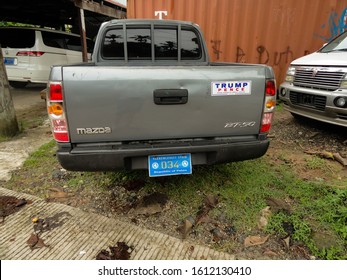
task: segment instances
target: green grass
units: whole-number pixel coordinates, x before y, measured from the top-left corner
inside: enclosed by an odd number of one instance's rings
[[[322,169],[326,167],[326,160],[317,156],[313,156],[306,158],[306,164],[307,168],[312,170],[317,169]]]
[[[334,187],[323,182],[312,182],[299,179],[293,172],[290,165],[271,165],[267,156],[260,159],[212,166],[195,167],[191,176],[176,176],[161,178],[149,178],[146,171],[137,171],[129,172],[125,171],[109,172],[68,172],[69,176],[60,185],[64,184],[72,189],[93,193],[107,193],[110,187],[123,185],[127,182],[134,180],[144,180],[144,187],[140,190],[143,194],[147,193],[158,192],[166,194],[174,206],[172,216],[176,221],[181,221],[187,216],[196,214],[201,206],[204,197],[208,194],[219,196],[220,201],[219,206],[209,213],[214,218],[222,217],[226,220],[230,221],[240,234],[256,234],[260,232],[257,226],[259,211],[267,206],[266,198],[290,199],[292,209],[291,213],[280,211],[271,216],[266,232],[283,238],[286,234],[285,225],[290,223],[293,227],[292,240],[305,244],[316,257],[323,259],[347,259],[347,189]],[[53,170],[60,167],[55,158],[55,143],[51,141],[40,148],[26,160],[21,171],[16,173],[7,185],[10,188],[16,188],[20,185],[29,184],[33,186],[33,193],[44,196],[46,190],[54,186],[51,175]],[[315,233],[325,233],[335,239],[327,246],[320,246],[315,239]],[[311,157],[307,162],[307,168],[322,168],[322,163],[319,158]],[[225,248],[232,248],[233,244],[225,244]]]
[[[10,138],[9,137],[0,135],[0,142],[4,142],[9,140]]]
[[[25,161],[23,165],[24,168],[34,168],[39,166],[43,166],[45,164],[50,164],[50,162],[54,161],[53,154],[54,156],[55,150],[54,152],[55,146],[55,141],[51,140],[51,141],[43,145],[37,150],[30,155]]]

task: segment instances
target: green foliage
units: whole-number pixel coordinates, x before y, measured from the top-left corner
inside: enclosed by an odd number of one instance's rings
[[[21,23],[11,22],[0,21],[0,27],[12,27],[16,26],[23,27],[34,27],[34,25],[30,24]]]
[[[308,182],[298,179],[287,171],[284,175],[285,188],[282,190],[295,201],[295,208],[292,214],[288,214],[280,212],[272,216],[267,230],[271,233],[276,233],[282,235],[286,233],[283,227],[284,223],[289,223],[293,225],[295,229],[292,238],[297,241],[303,242],[312,252],[316,256],[323,259],[342,259],[347,258],[347,189],[338,189],[328,186],[323,183]],[[313,232],[325,232],[329,236],[333,236],[334,240],[334,245],[326,248],[318,248],[313,237]]]
[[[54,151],[51,149],[55,147],[55,141],[51,141],[43,145],[36,151],[31,154],[25,162],[24,161],[23,167],[28,168],[33,168],[37,166],[41,166],[47,164],[47,162],[53,161],[52,160]]]
[[[306,164],[307,168],[312,170],[317,169],[321,169],[325,167],[326,167],[326,160],[317,156],[314,156],[306,158]]]

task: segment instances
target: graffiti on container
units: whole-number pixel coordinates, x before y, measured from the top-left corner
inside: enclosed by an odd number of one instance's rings
[[[347,8],[345,8],[339,16],[334,10],[330,15],[328,21],[328,26],[324,23],[321,27],[322,29],[329,28],[329,37],[328,37],[323,36],[315,34],[317,36],[326,42],[328,42],[338,35],[344,32],[347,28]]]
[[[259,55],[259,58],[258,63],[265,64],[269,63],[270,55],[268,51],[264,46],[261,45],[257,47],[257,51]]]
[[[223,52],[219,50],[221,49],[220,48],[221,40],[211,40],[213,53],[216,55],[217,60],[219,59],[220,55]]]
[[[246,54],[243,50],[243,49],[238,46],[237,48],[236,55],[236,62],[244,63],[246,62],[244,58],[245,58]]]
[[[256,47],[257,55],[258,53],[257,59],[257,63],[264,64],[268,64],[273,66],[277,66],[281,64],[286,64],[290,62],[294,59],[294,54],[289,45],[286,49],[280,51],[276,51],[272,52],[268,51],[266,47],[262,45],[260,45]],[[242,48],[238,46],[236,50],[236,62],[245,63],[246,61],[246,53]],[[304,50],[304,55],[306,55],[310,53],[308,50]]]

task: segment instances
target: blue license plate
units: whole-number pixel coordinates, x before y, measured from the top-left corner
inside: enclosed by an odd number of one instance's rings
[[[4,65],[15,65],[16,63],[17,58],[16,60],[16,58],[6,57],[4,59]]]
[[[157,155],[148,157],[148,161],[149,177],[167,176],[176,175],[188,174],[192,174],[191,154],[172,154],[170,155]]]

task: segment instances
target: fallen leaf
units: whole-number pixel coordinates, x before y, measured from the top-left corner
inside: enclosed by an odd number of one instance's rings
[[[268,240],[269,236],[270,235],[268,235],[264,237],[258,236],[249,236],[245,239],[244,244],[244,245],[247,249],[247,247],[255,246],[263,244]]]
[[[194,217],[190,216],[188,217],[187,217],[177,229],[182,235],[182,238],[185,239],[192,229],[195,223]]]
[[[155,203],[157,204],[154,204],[146,206],[140,206],[135,209],[135,215],[153,215],[159,213],[163,211],[163,209],[159,203]]]
[[[283,239],[284,243],[285,244],[287,249],[291,248],[290,247],[290,236],[286,237],[288,238]]]
[[[265,217],[261,216],[259,219],[258,224],[257,223],[258,228],[262,230],[263,229],[265,229],[268,224],[268,219]]]
[[[169,200],[168,196],[165,194],[163,194],[156,192],[142,198],[135,209],[135,214],[138,215],[151,215],[159,213],[165,210],[166,209],[166,205]]]
[[[266,256],[272,257],[276,257],[279,255],[277,253],[271,250],[267,250],[263,252],[263,255]]]
[[[228,237],[226,233],[220,229],[219,228],[215,228],[210,231],[212,233],[213,237],[213,241],[216,242],[227,239]]]
[[[196,225],[197,225],[204,222],[208,222],[209,220],[209,219],[208,215],[211,210],[216,207],[219,202],[219,197],[211,194],[209,194],[204,198],[203,203],[200,207],[195,220]]]
[[[47,199],[53,199],[66,198],[70,196],[68,193],[61,191],[53,191],[49,193],[49,198]]]
[[[325,151],[324,151],[319,154],[322,158],[331,159],[333,160],[334,158],[333,153]]]
[[[344,166],[347,166],[347,159],[342,157],[339,153],[334,153],[333,156],[334,159]]]
[[[260,217],[257,225],[259,229],[263,229],[267,226],[269,217],[270,217],[272,213],[270,207],[271,206],[268,206],[266,207],[260,211]]]
[[[204,199],[204,205],[209,208],[214,208],[219,202],[219,198],[217,196],[210,194],[208,194]]]
[[[291,213],[291,207],[288,203],[281,199],[277,198],[272,198],[270,197],[266,199],[267,204],[270,206],[272,211],[274,212],[278,212],[282,210],[288,213]]]
[[[38,234],[34,234],[33,232],[27,241],[27,243],[31,249],[38,249],[44,247],[49,247],[44,243],[43,239],[40,238]]]
[[[129,246],[124,242],[117,242],[116,246],[111,246],[110,245],[109,250],[102,250],[97,254],[96,259],[97,260],[129,260],[130,258],[131,253],[133,250],[133,248]]]

